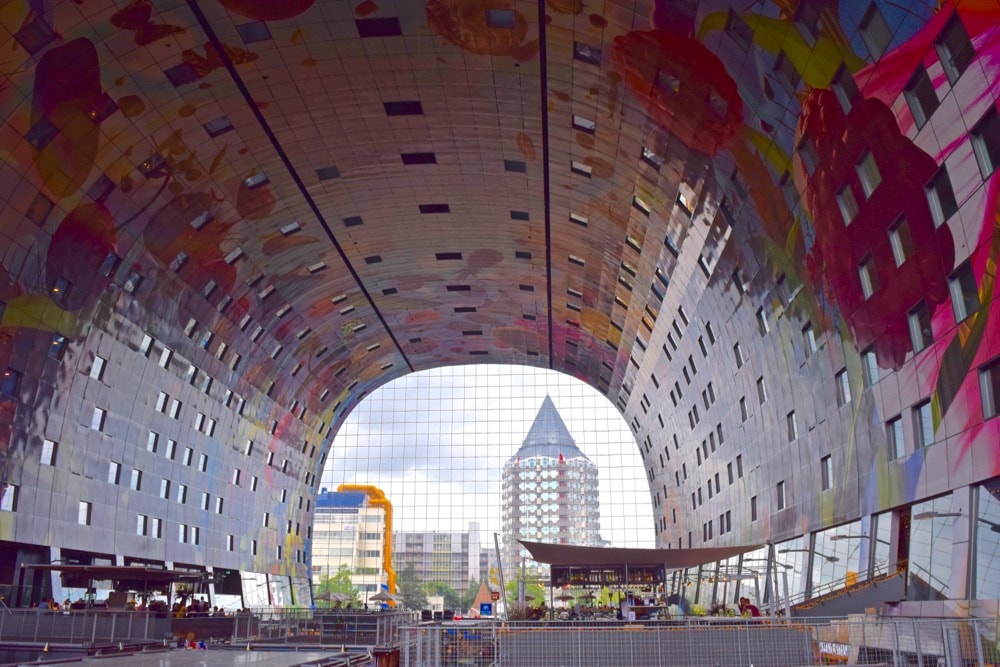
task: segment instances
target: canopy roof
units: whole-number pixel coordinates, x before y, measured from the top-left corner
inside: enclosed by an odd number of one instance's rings
[[[205,572],[177,571],[140,566],[116,566],[68,564],[32,564],[24,563],[22,568],[44,571],[59,571],[67,580],[78,582],[111,580],[123,584],[143,584],[147,586],[163,585],[181,582],[200,582],[211,578],[213,574]]]
[[[593,547],[535,542],[518,540],[537,562],[551,565],[588,567],[601,566],[627,566],[631,567],[652,566],[664,566],[668,569],[678,569],[700,565],[726,559],[758,549],[763,545],[748,545],[730,547],[675,549],[601,547]]]

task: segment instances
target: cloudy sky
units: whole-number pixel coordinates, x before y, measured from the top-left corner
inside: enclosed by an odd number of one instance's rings
[[[518,366],[480,365],[442,368],[411,374],[372,393],[354,410],[334,440],[321,484],[332,491],[340,483],[373,484],[382,489],[395,507],[395,529],[418,531],[465,531],[471,521],[478,521],[487,541],[492,545],[492,533],[501,531],[501,474],[504,463],[516,453],[547,393],[551,397],[579,448],[599,467],[602,536],[617,546],[653,546],[653,524],[648,485],[632,432],[607,398],[578,380],[554,372]]]

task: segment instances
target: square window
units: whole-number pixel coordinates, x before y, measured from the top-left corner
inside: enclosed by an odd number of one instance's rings
[[[871,298],[879,286],[877,274],[872,256],[869,253],[858,266],[858,273],[861,285],[863,295],[866,300]]]
[[[932,82],[924,66],[920,64],[904,89],[904,97],[911,111],[917,128],[923,127],[940,104]]]
[[[821,475],[821,487],[823,491],[832,488],[832,455],[828,455],[820,459]]]
[[[49,439],[43,439],[42,448],[40,455],[40,461],[41,465],[54,466],[55,464],[58,446],[58,443]]]
[[[894,460],[902,458],[906,452],[902,416],[898,415],[886,422],[886,435],[890,460]]]
[[[958,207],[948,172],[943,165],[934,177],[928,184],[925,189],[935,226],[939,227],[958,211]]]
[[[852,189],[849,184],[845,184],[836,194],[836,198],[841,215],[845,225],[849,225],[856,218],[859,213],[859,209]]]
[[[107,360],[96,354],[92,364],[89,375],[90,377],[99,381],[103,380],[104,373],[106,366]]]
[[[908,323],[912,345],[915,353],[921,351],[933,342],[933,332],[931,326],[931,320],[930,313],[925,301],[921,301],[917,306],[908,313]]]
[[[845,367],[835,374],[835,382],[837,389],[837,404],[842,407],[851,401],[851,394],[848,374]]]
[[[94,430],[102,432],[105,425],[107,411],[99,407],[95,407],[92,414],[91,427]]]
[[[884,17],[879,10],[875,2],[871,2],[859,25],[859,32],[863,41],[868,48],[873,61],[878,60],[885,53],[892,39],[892,33]]]
[[[912,238],[908,224],[904,217],[899,217],[889,229],[889,239],[896,267],[901,267],[906,260],[914,254],[914,247]]]
[[[933,417],[931,400],[927,399],[912,408],[913,422],[915,445],[917,449],[929,446],[935,442]]]
[[[880,377],[876,355],[872,346],[861,352],[861,361],[863,380],[866,387],[870,387],[879,381]]]
[[[982,406],[984,419],[989,419],[1000,414],[1000,359],[996,359],[979,369],[979,376]]]
[[[971,142],[983,179],[988,178],[1000,165],[1000,115],[994,106],[989,111],[976,125],[970,133]]]
[[[968,67],[975,55],[975,51],[964,25],[956,10],[934,43],[941,63],[950,83],[954,85]]]
[[[92,504],[87,501],[80,501],[78,507],[78,524],[87,526],[91,525],[92,515]]]
[[[875,190],[881,182],[881,176],[876,162],[874,156],[870,150],[866,150],[862,155],[855,166],[866,199],[871,197]]]
[[[977,284],[970,263],[966,262],[961,266],[950,276],[948,281],[956,322],[959,323],[978,311],[980,304]]]

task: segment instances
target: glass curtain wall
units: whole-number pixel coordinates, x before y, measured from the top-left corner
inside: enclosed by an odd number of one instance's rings
[[[948,494],[923,503],[912,505],[911,512],[907,592],[907,599],[916,601],[943,600],[952,596],[950,580],[952,549],[952,528],[955,521],[961,519],[961,514],[952,511],[952,496]]]

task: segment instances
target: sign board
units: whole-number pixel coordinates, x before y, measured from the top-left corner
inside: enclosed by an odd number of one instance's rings
[[[481,617],[493,617],[493,607],[492,603],[480,603],[480,608],[479,612]]]
[[[498,591],[492,591],[491,594],[491,600],[496,601],[500,600],[500,592]]]

